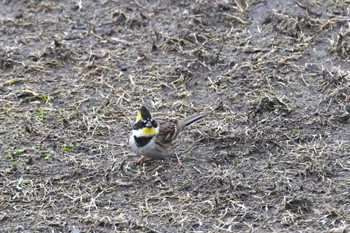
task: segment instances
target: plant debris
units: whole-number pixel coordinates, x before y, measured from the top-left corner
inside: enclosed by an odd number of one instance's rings
[[[350,146],[349,17],[349,4],[344,1],[237,1],[220,0],[214,1],[146,1],[142,0],[122,1],[11,1],[5,0],[0,2],[0,185],[0,232],[325,232],[350,232]],[[132,163],[138,156],[129,148],[128,137],[138,109],[143,104],[147,105],[154,115],[179,119],[195,113],[208,113],[207,117],[189,128],[182,134],[176,154],[181,164],[175,159],[148,162],[137,167]]]

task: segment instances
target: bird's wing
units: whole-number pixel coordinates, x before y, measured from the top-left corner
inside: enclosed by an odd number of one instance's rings
[[[179,129],[176,120],[158,120],[159,124],[159,128],[158,139],[161,143],[166,144],[172,143],[172,142],[177,136],[179,132]]]

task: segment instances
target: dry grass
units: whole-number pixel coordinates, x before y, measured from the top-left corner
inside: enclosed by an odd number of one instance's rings
[[[0,154],[0,229],[4,232],[240,232],[348,232],[350,219],[349,194],[350,178],[349,147],[349,72],[348,5],[340,2],[294,1],[99,1],[1,1],[0,6],[0,107]],[[183,145],[178,148],[177,154],[183,163],[180,167],[175,160],[155,161],[136,167],[131,162],[137,157],[129,148],[127,140],[136,111],[143,103],[149,106],[156,115],[181,118],[196,112],[206,112],[210,114],[205,120],[191,127],[182,135]]]

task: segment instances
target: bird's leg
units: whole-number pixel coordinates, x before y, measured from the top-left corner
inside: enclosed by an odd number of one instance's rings
[[[143,163],[148,160],[145,156],[141,155],[141,157],[132,163],[136,164],[134,165],[139,165]]]

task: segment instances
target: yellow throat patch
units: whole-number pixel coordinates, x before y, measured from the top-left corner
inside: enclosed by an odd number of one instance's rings
[[[156,128],[152,128],[154,127],[150,128],[142,128],[140,131],[141,133],[147,136],[150,136],[155,134],[156,132]]]

